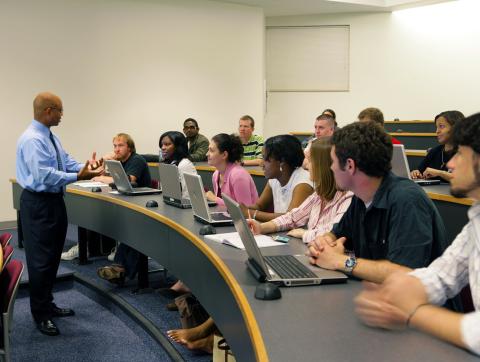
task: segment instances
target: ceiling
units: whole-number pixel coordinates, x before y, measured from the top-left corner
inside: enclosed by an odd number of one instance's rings
[[[320,14],[343,13],[374,12],[389,12],[401,8],[414,7],[455,0],[214,0],[217,1],[252,6],[263,8],[266,17],[281,16],[304,15]]]

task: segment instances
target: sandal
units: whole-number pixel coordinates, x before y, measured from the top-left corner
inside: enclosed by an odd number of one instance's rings
[[[101,278],[110,282],[117,285],[123,285],[125,280],[125,272],[124,268],[120,266],[113,265],[111,266],[107,266],[97,269],[97,275]]]

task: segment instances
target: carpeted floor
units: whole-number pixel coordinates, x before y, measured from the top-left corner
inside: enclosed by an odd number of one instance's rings
[[[58,319],[58,326],[62,333],[59,337],[45,337],[36,330],[29,311],[28,290],[21,290],[17,299],[11,340],[13,361],[30,361],[36,359],[43,361],[149,361],[169,361],[168,355],[154,339],[129,318],[121,315],[118,309],[110,308],[108,304],[100,303],[76,283],[61,282],[58,286],[55,296],[55,300],[59,306],[73,307],[77,315],[71,318]],[[134,295],[130,292],[135,288],[136,282],[130,281],[120,288],[97,277],[96,268],[110,264],[106,258],[93,258],[91,264],[81,266],[68,261],[62,261],[58,275],[79,274],[84,278],[123,299],[157,327],[163,334],[168,330],[181,327],[178,313],[167,311],[165,305],[171,301],[154,292]],[[185,361],[210,361],[212,356],[193,352],[180,345],[172,343],[173,347],[177,350]],[[161,271],[149,275],[151,288],[165,287],[169,282]],[[77,231],[75,226],[69,225],[65,250],[76,243]],[[23,249],[17,249],[17,230],[9,230],[13,235],[12,245],[15,247],[14,258],[25,261]],[[150,260],[149,269],[156,269],[160,267],[155,261]],[[29,280],[26,267],[22,281]]]

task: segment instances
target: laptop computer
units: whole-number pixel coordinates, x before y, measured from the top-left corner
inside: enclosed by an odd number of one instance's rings
[[[164,203],[183,209],[192,208],[190,200],[182,197],[182,191],[178,167],[175,165],[163,163],[159,163],[159,171],[160,181],[162,185],[163,199]]]
[[[147,187],[141,187],[133,188],[127,175],[120,161],[114,160],[106,160],[105,163],[108,168],[110,174],[113,178],[115,185],[119,193],[130,196],[158,194],[162,192],[161,190]]]
[[[225,211],[221,212],[211,212],[208,208],[206,197],[204,192],[203,183],[200,175],[185,173],[184,174],[185,181],[189,195],[191,201],[195,219],[203,223],[219,226],[233,225],[233,219]]]
[[[222,197],[232,218],[236,229],[239,234],[248,255],[247,266],[252,273],[259,281],[263,282],[267,281],[289,287],[297,286],[339,283],[346,282],[347,276],[341,272],[328,270],[316,267],[310,265],[306,256],[282,255],[264,256],[259,248],[242,212],[238,203],[227,196]]]
[[[391,164],[392,164],[392,171],[395,175],[406,178],[410,179],[416,183],[421,186],[437,185],[441,183],[441,181],[437,179],[412,179],[411,177],[410,170],[404,146],[403,144],[393,144],[393,152]]]

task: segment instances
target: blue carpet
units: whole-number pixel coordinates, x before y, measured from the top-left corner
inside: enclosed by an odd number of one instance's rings
[[[170,360],[161,347],[144,331],[138,331],[138,327],[134,322],[113,316],[117,311],[108,309],[84,295],[81,287],[55,293],[55,300],[59,306],[67,306],[76,309],[78,316],[71,319],[66,318],[59,320],[58,326],[63,334],[58,339],[63,349],[71,349],[76,357],[59,357],[63,351],[56,351],[54,346],[46,346],[44,342],[56,339],[44,336],[32,328],[34,325],[29,312],[28,298],[17,298],[14,333],[24,333],[23,339],[12,339],[12,344],[18,349],[27,349],[22,354],[14,355],[15,360],[20,361],[32,360],[25,354],[31,346],[36,356],[42,355],[41,361],[59,360],[106,361],[137,361]],[[90,282],[122,298],[151,322],[163,333],[171,329],[181,328],[179,313],[166,310],[166,305],[170,300],[154,292],[135,295],[130,292],[136,287],[136,281],[127,281],[124,287],[120,288],[99,278],[96,274],[97,268],[111,264],[106,258],[91,258],[92,263],[81,266],[69,261],[62,261],[60,267],[58,275],[74,273],[79,274]],[[211,361],[211,355],[200,355],[172,342],[175,349],[181,354],[185,361]],[[165,279],[163,272],[151,273],[149,277],[151,288],[163,287],[169,284],[169,278]],[[77,240],[77,227],[70,225],[68,231],[64,250],[68,250]],[[12,244],[15,248],[14,258],[24,260],[24,250],[17,248],[17,235],[16,230],[10,230],[13,235]],[[156,269],[160,267],[155,261],[149,260],[149,269]],[[125,333],[127,337],[118,343],[114,337]],[[110,324],[110,319],[114,319],[114,323]],[[112,337],[112,341],[103,340]],[[17,327],[17,323],[24,327]],[[27,272],[24,279],[27,280]],[[85,352],[85,346],[89,346]],[[135,335],[132,339],[130,334]],[[64,337],[68,338],[67,343]]]

